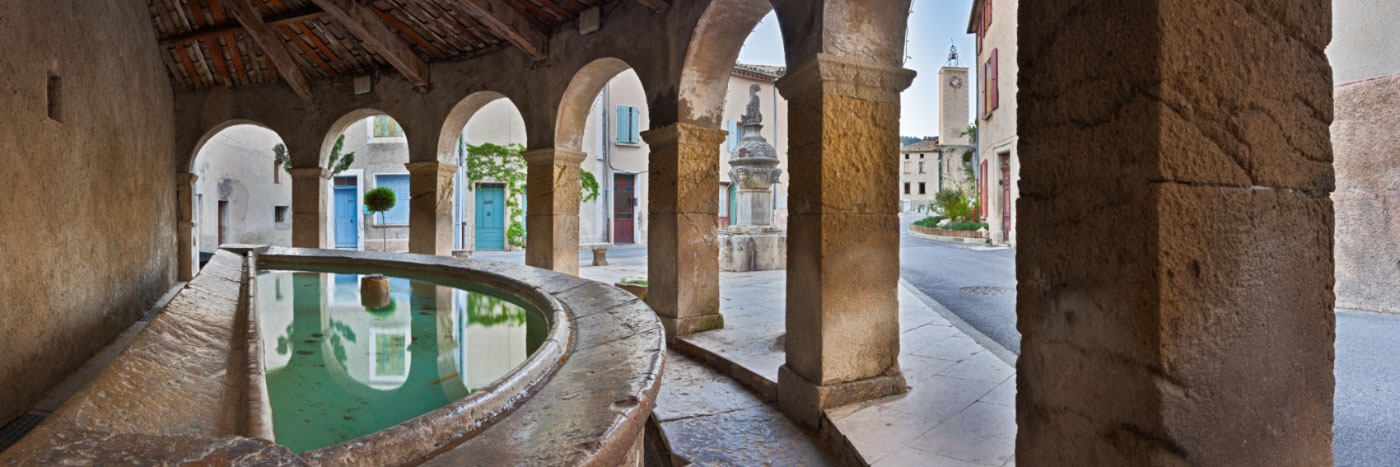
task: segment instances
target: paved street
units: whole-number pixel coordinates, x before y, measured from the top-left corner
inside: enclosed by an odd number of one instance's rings
[[[1336,381],[1334,404],[1334,453],[1337,466],[1400,466],[1400,398],[1400,337],[1400,316],[1338,310],[1335,369]],[[907,233],[907,225],[923,217],[911,214],[902,218],[901,276],[923,293],[933,298],[994,341],[1019,355],[1019,334],[1016,329],[1014,259],[1014,249],[992,250],[939,242],[913,237]],[[1009,287],[1013,294],[989,296],[968,294],[959,289],[971,286]]]

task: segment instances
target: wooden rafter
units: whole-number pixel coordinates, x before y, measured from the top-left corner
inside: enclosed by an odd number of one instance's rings
[[[637,0],[639,3],[655,12],[659,12],[663,10],[669,6],[667,0]]]
[[[169,47],[197,40],[205,40],[230,34],[235,34],[246,31],[241,24],[236,24],[199,30],[161,40],[160,45],[164,47]],[[324,11],[318,10],[314,11],[306,11],[266,18],[263,23],[274,28],[323,17],[328,14]],[[224,14],[220,0],[212,0],[211,5],[220,4],[219,15]]]
[[[504,0],[450,0],[449,4],[474,18],[491,33],[509,42],[536,60],[544,60],[547,56],[547,35],[534,27],[526,17],[506,4]]]
[[[427,86],[429,82],[429,69],[426,63],[413,53],[412,49],[372,11],[373,7],[369,7],[350,0],[311,0],[339,22],[363,43],[365,47],[374,52],[405,76],[409,81],[418,86]]]
[[[275,64],[279,73],[292,89],[301,97],[306,100],[312,99],[308,81],[296,65],[294,60],[282,41],[264,21],[262,16],[256,9],[251,0],[221,0],[226,8],[243,26],[247,33],[262,49],[271,62]]]

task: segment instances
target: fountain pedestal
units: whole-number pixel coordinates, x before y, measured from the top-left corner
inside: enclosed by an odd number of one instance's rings
[[[750,87],[751,99],[743,119],[744,136],[730,157],[730,178],[737,188],[735,196],[735,224],[718,230],[719,268],[724,271],[737,272],[786,269],[786,231],[772,225],[774,212],[773,186],[777,183],[782,172],[777,166],[780,162],[775,149],[761,134],[762,122],[757,93],[760,88],[756,83]]]

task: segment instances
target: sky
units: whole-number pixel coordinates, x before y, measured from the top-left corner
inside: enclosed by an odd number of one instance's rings
[[[950,45],[957,45],[960,66],[970,68],[969,96],[977,96],[975,72],[975,36],[965,33],[973,0],[913,0],[912,11],[909,19],[905,68],[915,70],[918,74],[912,85],[902,94],[901,135],[916,136],[937,136],[940,126],[938,111],[938,70],[946,64]],[[784,66],[785,61],[781,44],[781,34],[774,13],[769,13],[747,38],[739,57],[741,63]],[[965,125],[974,119],[976,106],[969,102],[969,116],[960,124]]]

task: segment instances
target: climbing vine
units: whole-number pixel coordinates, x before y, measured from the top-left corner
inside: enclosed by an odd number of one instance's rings
[[[480,145],[470,145],[459,139],[459,153],[464,154],[465,164],[464,174],[467,181],[467,189],[474,190],[476,181],[489,180],[505,184],[507,195],[505,203],[508,212],[506,232],[507,243],[522,248],[525,244],[525,231],[521,217],[521,203],[526,175],[526,165],[522,155],[524,147],[518,144],[511,144],[504,146],[488,143]],[[581,201],[586,202],[597,198],[600,186],[592,173],[581,169],[580,179],[581,185]]]

